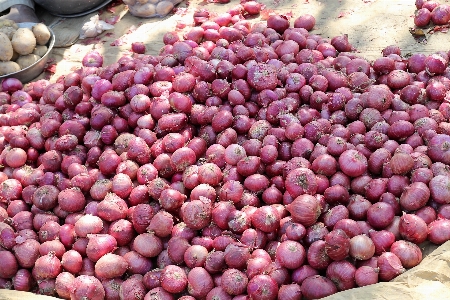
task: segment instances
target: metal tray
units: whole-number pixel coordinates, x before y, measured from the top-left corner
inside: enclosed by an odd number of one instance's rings
[[[55,37],[54,33],[51,28],[48,28],[51,34],[50,40],[47,44],[48,49],[42,58],[32,65],[28,67],[17,72],[4,75],[0,76],[0,80],[4,78],[10,78],[10,77],[19,79],[22,83],[26,83],[32,80],[38,76],[43,72],[45,67],[48,60],[49,55],[53,48],[55,41]],[[28,23],[18,23],[19,28],[31,28],[38,23],[32,23],[26,22]]]
[[[111,2],[113,1],[111,0],[107,0],[92,8],[85,11],[71,14],[61,14],[51,11],[49,11],[49,13],[55,16],[61,17],[64,18],[74,18],[87,15],[101,9]]]

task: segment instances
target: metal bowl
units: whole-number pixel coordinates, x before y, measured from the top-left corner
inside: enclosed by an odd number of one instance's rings
[[[26,83],[32,80],[38,76],[42,73],[45,67],[48,60],[49,55],[53,48],[55,41],[55,36],[53,31],[49,28],[48,28],[51,34],[50,40],[47,44],[47,51],[44,56],[32,65],[17,72],[4,75],[0,76],[0,81],[4,78],[10,78],[10,77],[19,79],[22,83]],[[17,23],[18,27],[23,28],[31,28],[38,23]]]
[[[42,7],[50,13],[57,16],[64,17],[77,17],[85,15],[100,9],[101,8],[113,0],[70,0],[66,1],[58,0],[35,0],[34,2]]]

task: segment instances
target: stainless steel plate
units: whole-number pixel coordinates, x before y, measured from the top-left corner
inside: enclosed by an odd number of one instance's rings
[[[111,0],[102,1],[96,0],[88,0],[90,1],[83,0],[55,1],[59,4],[56,5],[52,4],[56,2],[52,0],[35,0],[36,3],[46,9],[50,14],[61,17],[66,18],[73,18],[83,16],[94,12],[102,8],[113,1]]]

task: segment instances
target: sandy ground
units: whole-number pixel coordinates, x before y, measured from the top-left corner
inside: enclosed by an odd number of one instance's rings
[[[316,26],[311,32],[329,38],[339,35],[347,34],[351,43],[355,46],[360,54],[370,61],[381,56],[381,51],[384,47],[394,44],[400,46],[404,55],[411,53],[432,53],[436,51],[449,50],[450,40],[450,33],[437,31],[428,33],[429,29],[425,30],[427,40],[419,42],[410,34],[410,29],[414,26],[413,17],[415,10],[414,0],[280,0],[262,0],[266,11],[286,14],[292,17],[291,24],[299,16],[303,14],[312,14],[316,19]],[[148,54],[156,54],[163,45],[162,38],[165,32],[175,30],[182,32],[178,27],[186,25],[185,30],[192,26],[194,11],[200,8],[209,10],[213,14],[221,14],[234,6],[240,1],[234,0],[227,4],[219,4],[196,0],[180,3],[175,12],[163,18],[138,18],[131,15],[123,4],[107,8],[100,11],[100,18],[105,20],[113,18],[119,18],[114,29],[104,33],[95,39],[79,40],[73,45],[54,49],[51,58],[51,62],[56,63],[56,67],[49,68],[56,74],[48,73],[39,76],[54,79],[58,76],[65,74],[80,66],[80,62],[85,53],[93,49],[97,50],[104,55],[106,65],[113,63],[123,55],[129,53],[132,41],[145,41]],[[71,43],[77,35],[82,26],[95,13],[82,17],[61,19],[38,9],[39,16],[48,25],[52,26],[57,38],[57,44]],[[260,16],[251,20],[255,22],[262,20]]]

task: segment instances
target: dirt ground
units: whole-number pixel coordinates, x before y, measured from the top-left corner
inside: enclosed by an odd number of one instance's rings
[[[312,32],[330,38],[338,35],[347,34],[351,43],[365,59],[372,60],[381,56],[381,51],[384,47],[394,44],[400,46],[404,55],[411,53],[432,53],[436,51],[449,50],[450,40],[450,33],[445,32],[447,28],[437,31],[432,28],[424,30],[425,40],[417,41],[409,30],[414,26],[413,19],[415,9],[414,0],[264,0],[260,0],[265,6],[265,13],[273,12],[286,14],[291,17],[291,24],[299,16],[303,14],[312,14],[316,19],[316,25]],[[38,8],[39,17],[55,31],[57,46],[63,46],[53,50],[50,62],[57,65],[49,68],[49,72],[40,76],[50,78],[54,80],[57,76],[65,74],[80,66],[80,62],[85,53],[92,49],[96,49],[105,56],[105,65],[113,63],[122,55],[129,53],[132,41],[145,41],[148,54],[156,54],[163,45],[162,38],[165,32],[173,30],[184,31],[178,28],[186,25],[185,30],[191,27],[193,20],[192,15],[196,9],[203,8],[208,10],[213,14],[221,14],[234,6],[240,1],[234,0],[227,4],[210,3],[202,0],[192,0],[180,4],[174,13],[162,18],[138,18],[131,15],[124,4],[106,8],[100,11],[100,18],[104,20],[118,18],[115,28],[102,34],[94,39],[81,40],[75,41],[83,24],[96,13],[76,18],[61,18],[53,16]],[[260,16],[251,20],[255,22],[262,20]],[[450,1],[439,0],[441,3]]]

